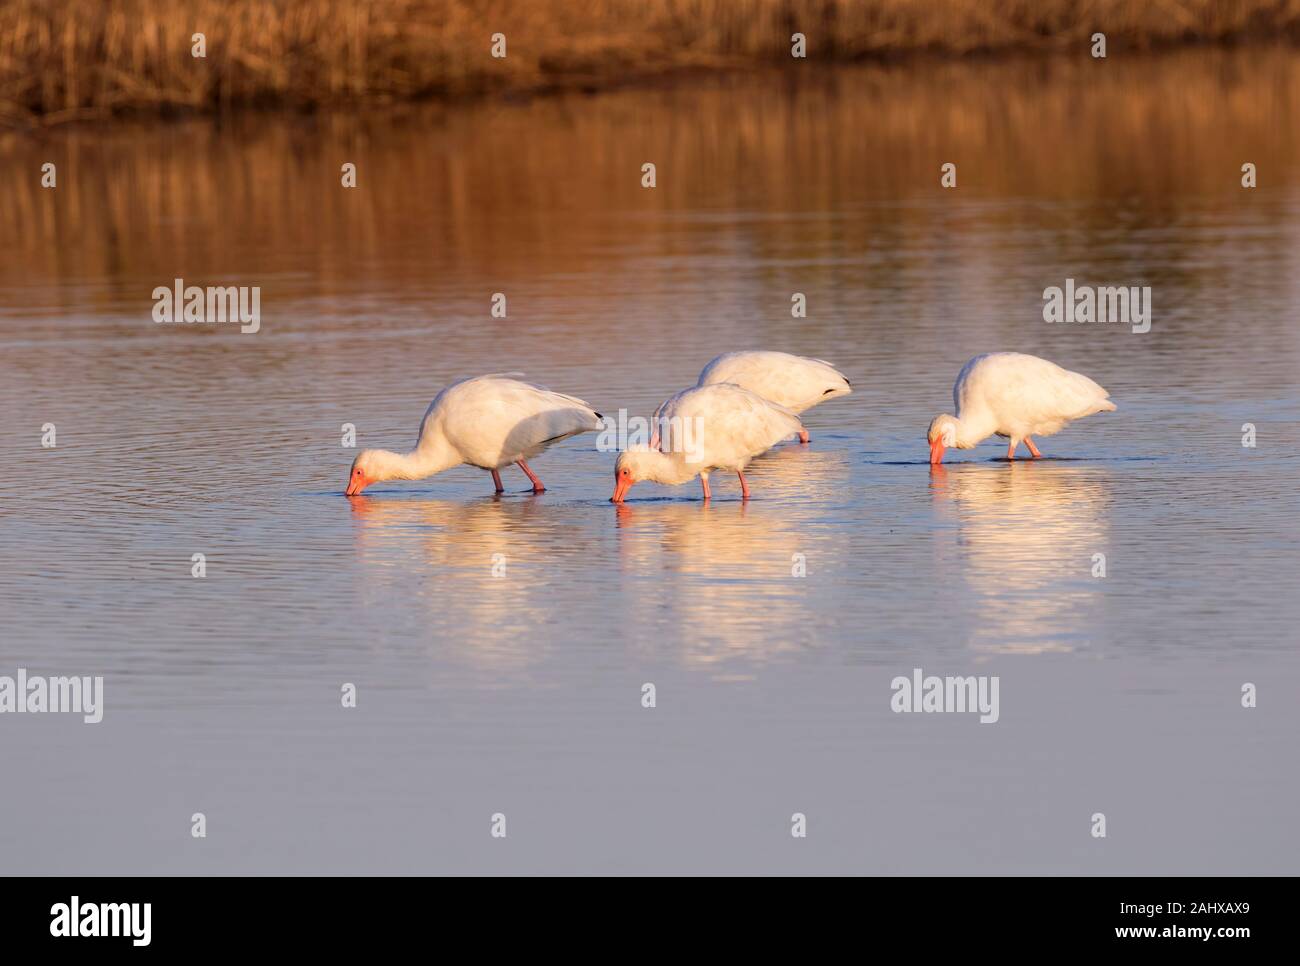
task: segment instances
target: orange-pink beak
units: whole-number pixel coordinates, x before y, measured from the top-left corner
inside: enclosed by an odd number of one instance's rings
[[[616,485],[614,493],[611,498],[611,502],[618,503],[622,503],[625,495],[633,485],[633,481],[627,476],[620,475],[616,479]]]
[[[346,496],[353,496],[361,493],[362,491],[372,480],[366,477],[360,469],[356,469],[352,473],[349,478],[345,492]]]
[[[938,465],[942,463],[942,459],[945,451],[945,447],[942,438],[938,438],[930,444],[930,465]]]

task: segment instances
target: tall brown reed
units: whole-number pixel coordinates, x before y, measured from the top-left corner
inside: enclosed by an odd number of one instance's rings
[[[369,0],[0,0],[0,122],[48,122],[116,113],[214,110],[232,104],[279,104],[312,107],[359,99],[396,99],[555,87],[601,87],[676,69],[782,63],[793,67],[789,38],[796,31],[806,34],[810,63],[925,52],[946,54],[1029,49],[1086,49],[1092,32],[1105,31],[1112,57],[1140,48],[1191,41],[1222,41],[1260,36],[1300,38],[1300,0],[988,0]],[[491,34],[507,35],[507,57],[490,57]],[[206,34],[206,58],[191,57],[191,36]]]

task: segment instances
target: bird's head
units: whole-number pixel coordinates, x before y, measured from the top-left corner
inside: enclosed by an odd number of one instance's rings
[[[358,454],[352,464],[344,495],[351,496],[360,494],[365,487],[372,483],[392,478],[386,467],[381,452],[374,450],[365,450]]]
[[[618,454],[615,467],[615,490],[610,502],[622,503],[625,495],[636,482],[658,479],[659,464],[664,460],[663,454],[644,445],[633,445]]]
[[[933,419],[928,428],[927,437],[930,447],[930,464],[935,465],[941,464],[944,452],[946,448],[956,445],[957,441],[958,422],[955,417],[947,414],[941,414]]]

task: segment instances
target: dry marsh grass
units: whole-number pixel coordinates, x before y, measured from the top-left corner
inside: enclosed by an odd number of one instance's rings
[[[1111,58],[1139,49],[1190,42],[1223,42],[1265,37],[1300,39],[1300,0],[710,0],[308,0],[0,0],[0,123],[46,123],[123,113],[200,112],[240,104],[315,107],[371,99],[395,100],[567,87],[603,87],[681,69],[800,64],[790,57],[790,35],[806,34],[809,64],[923,53],[962,55],[978,52],[1075,49],[1085,56],[1093,31],[1105,31]],[[505,59],[490,56],[491,35],[500,31],[508,37]],[[197,31],[206,35],[206,58],[191,56],[191,36]]]

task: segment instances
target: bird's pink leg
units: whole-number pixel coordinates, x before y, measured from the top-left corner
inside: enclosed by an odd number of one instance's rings
[[[494,482],[495,488],[495,492],[499,494],[505,491],[498,471],[499,470],[493,469],[490,471]]]
[[[743,472],[737,472],[742,490],[742,500],[749,500],[750,494]]]
[[[809,435],[806,429],[801,429],[798,434],[800,442],[803,444],[808,444],[810,439]]]
[[[538,494],[545,492],[545,487],[540,479],[533,473],[524,460],[520,459],[516,463],[525,473],[533,484],[533,493]]]
[[[1038,450],[1031,437],[1026,436],[1024,441],[1026,445],[1035,459],[1041,457],[1042,453]]]
[[[711,498],[711,495],[708,480],[706,476],[702,475],[700,476],[703,492],[703,499],[708,502]]]
[[[1007,454],[1007,460],[1015,460],[1015,456],[1016,444],[1014,440],[1009,442]]]

